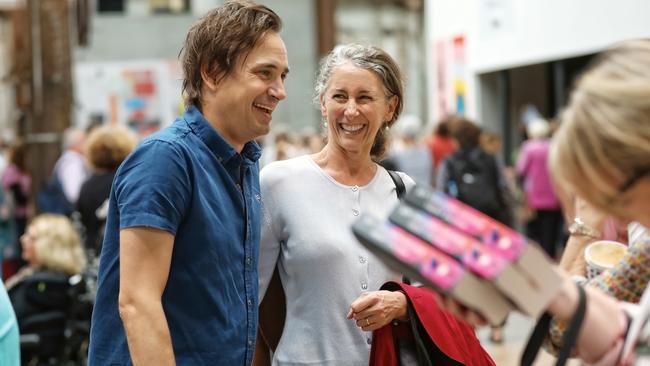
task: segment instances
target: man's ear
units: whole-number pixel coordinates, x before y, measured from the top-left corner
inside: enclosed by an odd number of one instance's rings
[[[207,88],[207,89],[211,91],[215,91],[217,86],[217,80],[208,69],[208,65],[204,64],[200,67],[200,72],[203,86]]]

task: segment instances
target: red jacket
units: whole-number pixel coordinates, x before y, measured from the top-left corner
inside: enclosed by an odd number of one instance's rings
[[[476,336],[474,329],[466,323],[456,318],[450,313],[439,307],[436,293],[428,289],[410,286],[405,284],[389,283],[385,285],[392,290],[402,290],[406,295],[431,339],[445,355],[467,366],[495,366],[494,362],[481,345]],[[370,366],[394,366],[398,365],[397,357],[393,339],[394,326],[388,325],[373,332],[373,338],[370,359]]]

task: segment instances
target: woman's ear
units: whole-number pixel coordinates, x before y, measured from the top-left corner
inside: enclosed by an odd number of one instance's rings
[[[321,113],[322,117],[326,117],[327,115],[327,109],[325,103],[324,95],[322,93],[319,98],[321,110]]]
[[[398,96],[394,95],[388,99],[388,107],[384,116],[384,120],[387,121],[392,121],[399,100]]]

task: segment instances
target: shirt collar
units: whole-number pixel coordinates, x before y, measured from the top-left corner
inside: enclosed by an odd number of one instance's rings
[[[204,143],[215,155],[220,162],[226,163],[231,159],[240,155],[215,129],[195,106],[189,106],[182,117],[187,123],[190,128]],[[246,163],[254,163],[261,157],[261,147],[254,141],[249,141],[243,147],[241,155]]]

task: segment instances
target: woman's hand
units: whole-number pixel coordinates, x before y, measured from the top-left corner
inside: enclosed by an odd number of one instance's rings
[[[364,331],[373,331],[382,327],[390,323],[393,319],[404,320],[408,320],[407,300],[404,293],[397,291],[373,291],[364,293],[360,296],[350,305],[350,309],[346,318],[356,320],[356,324]]]

